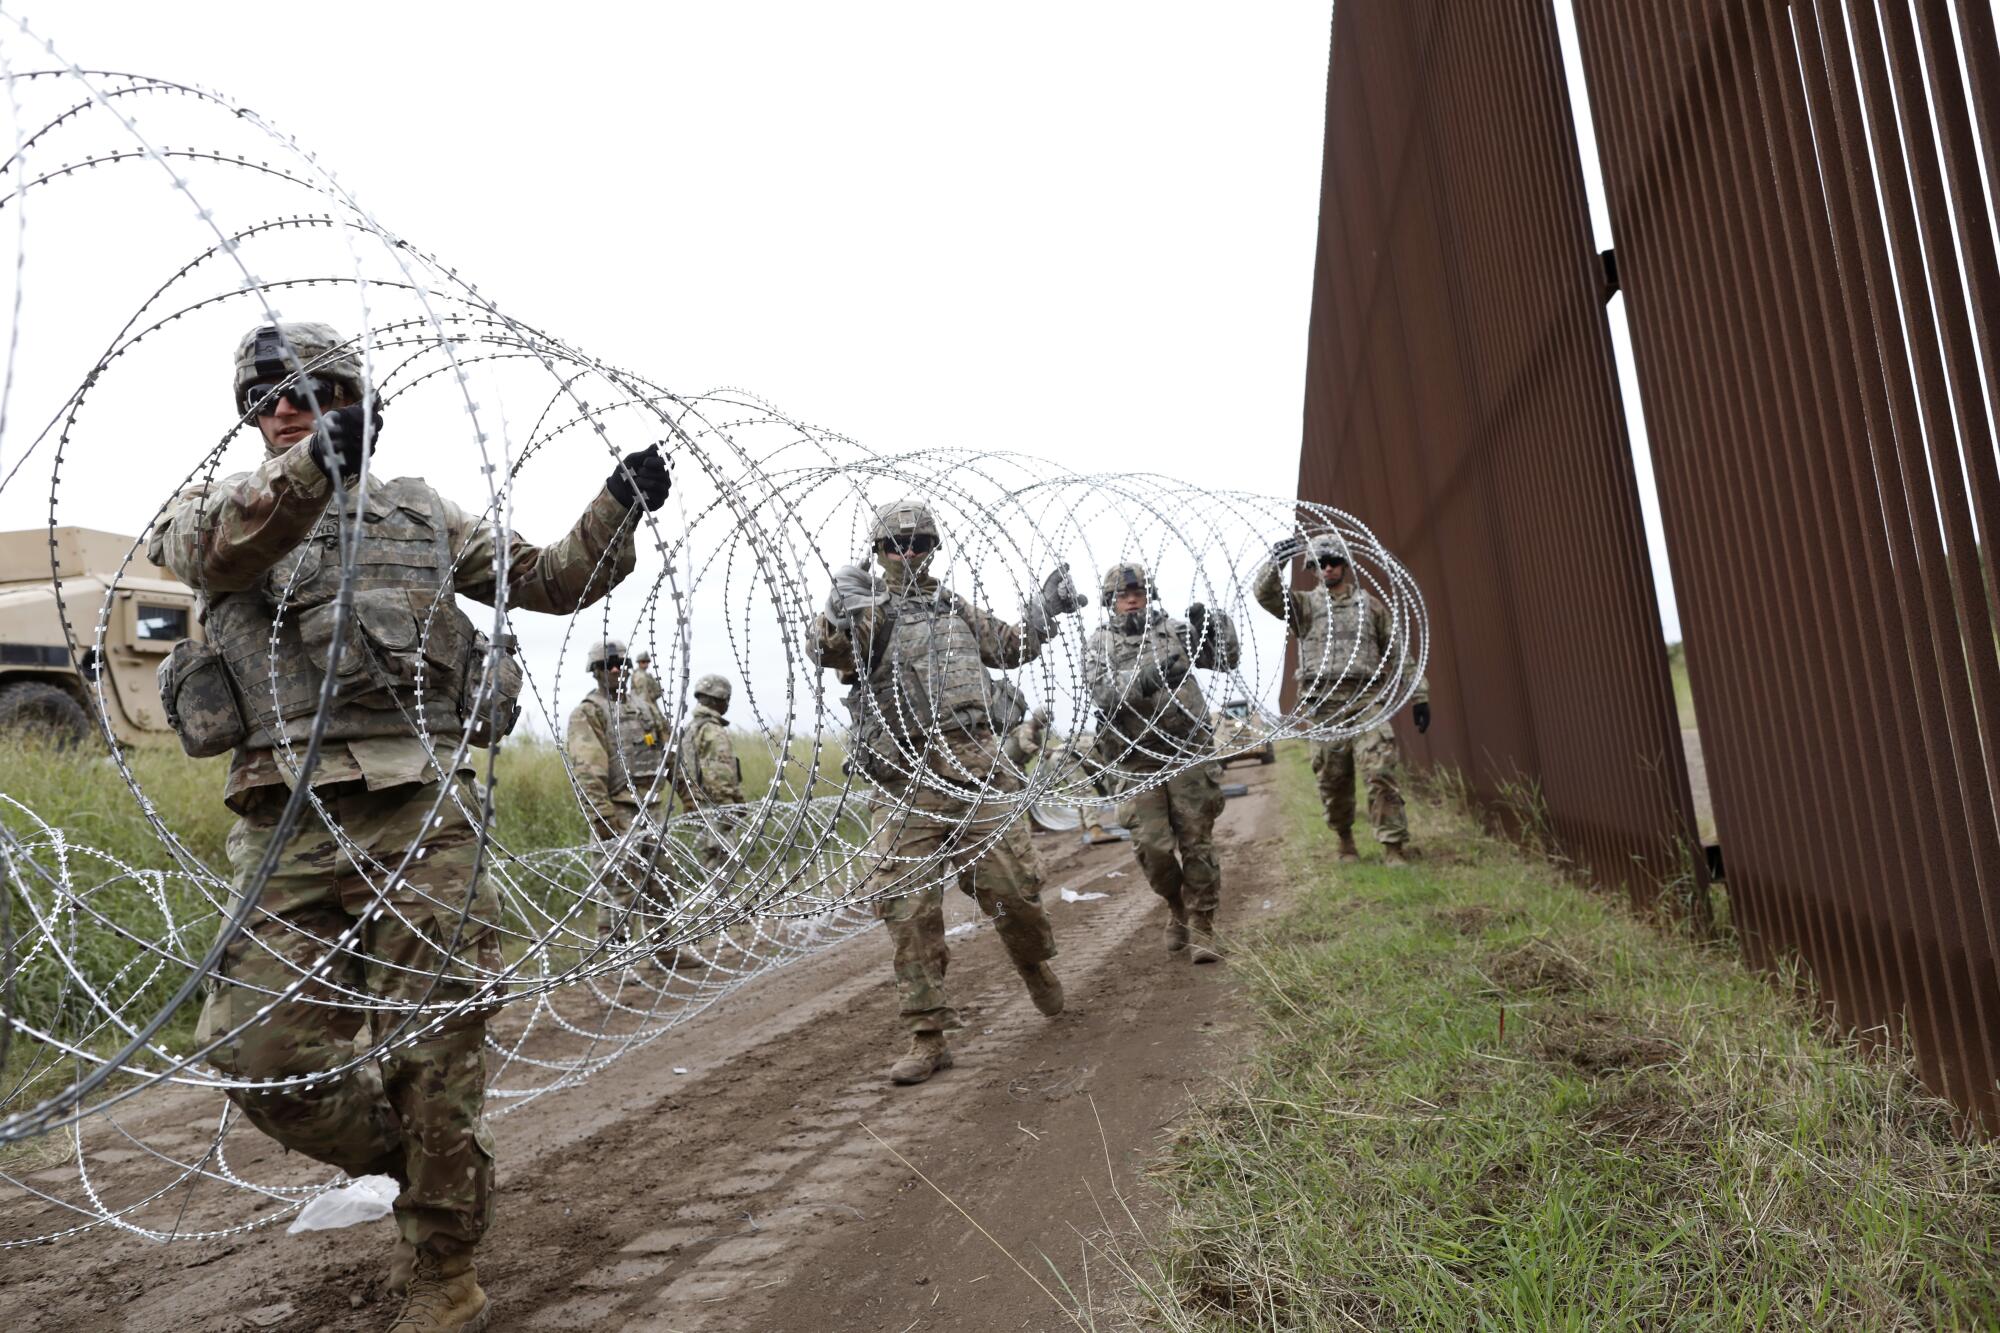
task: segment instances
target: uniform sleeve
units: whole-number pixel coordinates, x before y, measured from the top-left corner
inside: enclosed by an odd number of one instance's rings
[[[595,497],[569,533],[551,545],[537,546],[510,532],[507,551],[508,601],[511,608],[554,614],[568,614],[596,602],[631,573],[636,564],[637,507],[629,510],[604,490]],[[455,560],[455,585],[458,592],[491,606],[496,596],[494,570],[498,527],[487,519],[473,519],[449,501],[442,501]]]
[[[1253,588],[1253,595],[1258,604],[1273,616],[1286,621],[1293,634],[1302,634],[1307,621],[1307,609],[1301,594],[1282,588],[1279,562],[1267,561],[1262,567]]]
[[[703,727],[699,747],[700,780],[707,796],[712,801],[736,804],[742,802],[742,797],[733,750],[733,743],[726,726],[711,722]]]
[[[1168,618],[1164,623],[1165,633],[1147,636],[1157,655],[1161,674],[1170,688],[1176,688],[1191,675],[1193,668],[1192,654],[1189,646],[1190,634],[1188,626],[1178,619]]]
[[[858,674],[853,633],[837,624],[824,612],[816,617],[808,645],[808,654],[819,667],[837,671],[844,681],[850,681]]]
[[[979,644],[982,663],[989,668],[1012,669],[1032,662],[1040,655],[1041,643],[1024,635],[1020,628],[995,616],[985,609],[972,606],[960,600],[957,607],[973,629]]]
[[[564,742],[578,788],[584,800],[593,830],[600,837],[611,836],[615,831],[610,785],[611,753],[606,721],[602,711],[587,699],[577,705],[569,717]]]
[[[246,590],[312,531],[333,491],[330,483],[311,458],[309,440],[264,460],[254,471],[186,490],[172,501],[153,529],[147,555],[198,591],[209,595]]]

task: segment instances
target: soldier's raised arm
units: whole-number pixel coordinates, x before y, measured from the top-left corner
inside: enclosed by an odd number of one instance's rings
[[[280,453],[270,455],[250,473],[187,489],[174,499],[154,527],[148,545],[148,557],[205,595],[246,590],[312,531],[332,494],[332,484],[313,456],[310,438]]]
[[[1274,546],[1271,558],[1264,563],[1253,586],[1253,597],[1261,607],[1275,617],[1285,621],[1296,634],[1307,624],[1308,612],[1302,594],[1282,587],[1283,571],[1289,569],[1291,560],[1307,549],[1303,539],[1293,537],[1281,541]]]
[[[998,669],[1013,669],[1036,661],[1045,643],[1056,635],[1056,618],[1082,610],[1088,601],[1078,595],[1066,562],[1057,567],[1023,606],[1022,623],[1019,627],[961,599],[960,604],[978,639],[983,665]]]
[[[658,510],[671,492],[671,480],[657,446],[626,455],[568,534],[552,545],[538,546],[511,532],[506,555],[509,606],[552,614],[567,614],[598,601],[629,574],[636,565],[635,539],[641,502],[647,511]],[[474,520],[448,501],[444,504],[449,538],[455,557],[455,591],[491,605],[496,594],[494,569],[498,526],[487,520]]]
[[[836,568],[825,609],[816,619],[807,650],[809,657],[822,669],[835,670],[845,684],[865,673],[866,648],[873,643],[880,617],[878,612],[887,599],[887,586],[881,576],[856,563]]]

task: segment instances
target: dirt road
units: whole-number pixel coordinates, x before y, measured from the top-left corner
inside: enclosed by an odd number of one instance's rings
[[[900,1049],[886,940],[879,929],[769,976],[583,1084],[497,1121],[501,1192],[497,1222],[479,1263],[500,1330],[790,1331],[1047,1330],[1074,1326],[1059,1304],[1117,1290],[1098,1245],[1148,1207],[1138,1171],[1190,1095],[1230,1062],[1237,1042],[1224,967],[1194,967],[1160,947],[1162,912],[1124,844],[1083,849],[1065,835],[1038,835],[1069,1009],[1053,1021],[1035,1012],[988,928],[953,938],[952,987],[968,1025],[955,1044],[958,1066],[919,1088],[891,1088],[882,1073]],[[393,1234],[389,1222],[289,1237],[277,1226],[219,1241],[162,1245],[115,1233],[0,1255],[0,1326],[16,1330],[343,1330],[383,1328],[395,1308],[380,1289]],[[1236,929],[1284,906],[1270,768],[1237,766],[1229,779],[1251,784],[1250,796],[1230,801],[1219,827],[1225,878],[1224,928]],[[956,893],[948,907],[957,921],[977,918]],[[1109,897],[1065,905],[1061,888]],[[0,1203],[10,1217],[33,1203],[16,1197]],[[115,1177],[119,1160],[92,1159]]]

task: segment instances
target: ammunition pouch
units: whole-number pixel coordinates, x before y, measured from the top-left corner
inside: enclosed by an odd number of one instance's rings
[[[216,645],[191,639],[179,640],[157,670],[157,681],[167,720],[188,755],[201,759],[230,751],[245,741],[249,731],[224,655]]]
[[[1028,717],[1029,707],[1025,694],[1014,681],[1005,677],[994,678],[988,710],[991,728],[996,736],[1006,737]]]

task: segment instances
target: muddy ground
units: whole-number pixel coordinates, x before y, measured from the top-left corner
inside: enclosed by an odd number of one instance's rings
[[[1052,1021],[1035,1012],[989,929],[954,939],[951,983],[966,1020],[954,1069],[917,1088],[892,1088],[882,1074],[900,1049],[886,938],[879,928],[769,976],[580,1085],[499,1119],[499,1217],[479,1260],[498,1330],[821,1331],[1046,1330],[1076,1327],[1052,1297],[1110,1310],[1122,1294],[1104,1247],[1126,1244],[1153,1206],[1140,1172],[1185,1104],[1230,1065],[1244,1040],[1224,967],[1194,967],[1160,947],[1163,914],[1124,843],[1088,848],[1055,834],[1038,836],[1069,1009]],[[396,1308],[380,1289],[394,1231],[388,1221],[291,1237],[275,1226],[220,1241],[161,1244],[116,1232],[0,1254],[0,1327],[12,1330],[352,1330],[384,1328]],[[1228,776],[1252,789],[1229,803],[1218,829],[1225,875],[1224,929],[1237,929],[1285,906],[1271,768],[1237,765]],[[213,1098],[158,1110],[148,1128],[165,1147],[211,1129]],[[139,1154],[93,1153],[93,1177],[111,1198]],[[4,1234],[23,1235],[37,1205],[18,1196],[0,1201]],[[1087,903],[1061,903],[1059,887],[1110,895]],[[972,919],[968,903],[951,894],[953,920]]]

